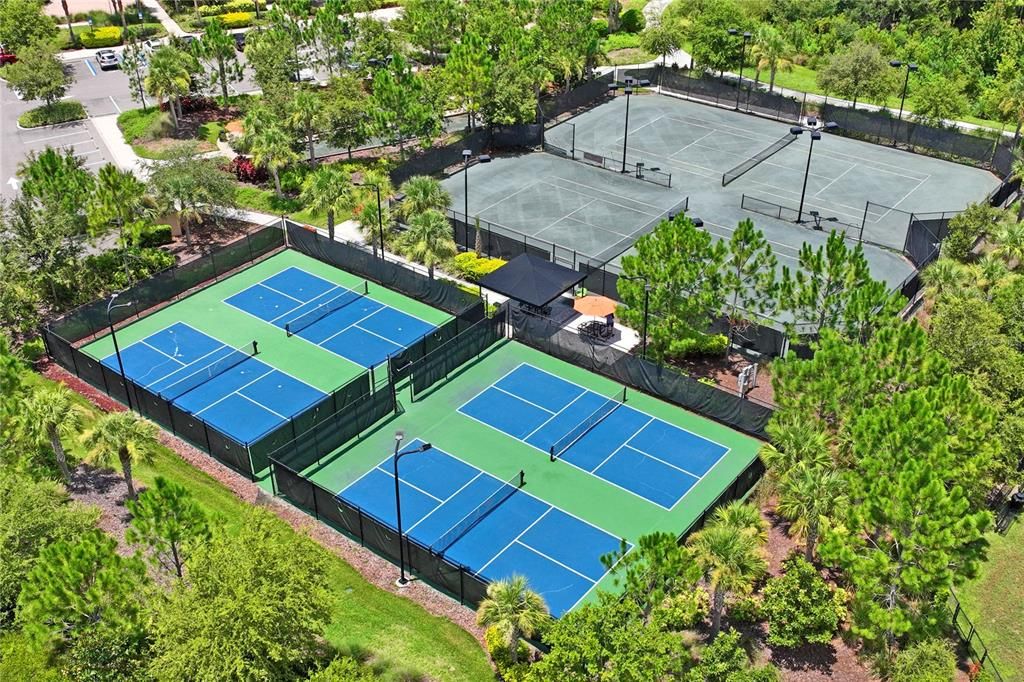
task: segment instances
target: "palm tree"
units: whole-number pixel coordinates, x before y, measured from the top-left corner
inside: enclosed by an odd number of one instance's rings
[[[969,268],[973,275],[978,289],[990,299],[990,295],[1005,279],[1009,275],[1009,271],[1003,260],[994,253],[987,253]]]
[[[967,277],[966,267],[951,258],[940,258],[928,266],[920,275],[930,299],[938,300],[946,294],[959,292],[965,286]]]
[[[777,481],[784,477],[800,463],[826,465],[831,462],[828,435],[815,420],[796,413],[770,421],[768,428],[771,443],[765,445],[760,452],[761,459],[766,465],[772,478]]]
[[[187,93],[191,84],[191,76],[187,63],[187,55],[180,50],[170,45],[166,45],[156,50],[150,58],[149,71],[144,80],[144,86],[148,94],[155,97],[160,105],[166,100],[174,129],[177,133],[179,125],[177,102],[180,96]]]
[[[768,525],[761,516],[760,512],[756,507],[741,500],[735,500],[729,504],[716,508],[711,517],[712,521],[721,523],[738,528],[749,534],[763,544],[768,540]]]
[[[324,106],[319,97],[309,90],[301,89],[293,95],[290,101],[288,115],[288,121],[292,128],[297,131],[305,138],[308,150],[310,167],[315,164],[315,147],[316,123]]]
[[[413,217],[409,225],[409,229],[403,236],[403,252],[411,259],[427,266],[429,279],[433,279],[435,266],[456,255],[457,247],[453,238],[451,225],[446,217],[437,210],[431,209]]]
[[[138,417],[133,412],[122,411],[108,413],[101,417],[91,429],[82,435],[82,442],[89,450],[86,456],[86,460],[101,466],[109,466],[116,459],[120,464],[130,499],[136,499],[137,495],[132,476],[132,469],[134,462],[151,462],[157,446],[157,429],[155,425]]]
[[[119,225],[121,231],[120,240],[122,248],[129,246],[124,230],[141,225],[141,221],[151,219],[153,211],[152,201],[148,201],[146,184],[137,179],[131,170],[122,171],[113,164],[108,163],[99,169],[97,188],[89,204],[88,211],[91,225],[95,228],[103,228],[111,224]]]
[[[429,176],[418,175],[410,178],[401,185],[399,191],[406,196],[403,201],[399,204],[396,212],[400,219],[409,220],[414,216],[431,209],[443,212],[451,206],[451,196],[442,186],[438,180]]]
[[[787,72],[792,71],[794,65],[791,59],[791,49],[784,37],[777,29],[769,25],[763,25],[756,30],[752,52],[758,71],[768,70],[770,74],[769,92],[773,91],[776,75],[779,70]]]
[[[344,211],[353,203],[352,188],[349,175],[337,164],[324,164],[305,178],[300,196],[300,200],[311,210],[315,212],[326,212],[327,226],[329,237],[333,241],[335,237],[335,214]]]
[[[995,235],[996,247],[995,253],[1004,259],[1010,267],[1019,266],[1024,260],[1024,223],[1020,222],[1020,216],[1017,221],[1004,223]],[[1020,203],[1024,207],[1024,200]]]
[[[487,596],[480,604],[477,610],[477,623],[484,627],[496,626],[505,636],[509,646],[511,661],[514,665],[518,660],[518,644],[521,638],[534,636],[550,619],[548,608],[541,596],[529,588],[526,578],[515,574],[511,579],[491,582],[487,588]]]
[[[809,562],[813,562],[821,521],[833,517],[838,509],[845,501],[845,481],[836,469],[802,464],[787,476],[780,486],[777,509],[780,514],[791,521],[790,535],[805,538],[805,559]]]
[[[721,620],[727,595],[731,593],[748,593],[752,588],[753,584],[767,569],[767,563],[761,551],[761,543],[745,529],[720,521],[713,521],[689,538],[688,545],[693,549],[695,560],[704,573],[711,593],[712,640],[721,629]]]
[[[63,384],[58,384],[52,388],[35,392],[25,404],[24,419],[21,425],[23,434],[31,441],[39,445],[49,444],[53,450],[59,469],[66,482],[70,482],[70,472],[67,462],[66,451],[63,445],[63,440],[77,433],[82,423],[83,409],[72,400],[72,392]]]
[[[251,138],[251,146],[250,151],[254,163],[268,168],[273,176],[277,196],[283,197],[279,171],[298,160],[300,156],[292,147],[292,140],[282,128],[274,123],[255,131]]]
[[[353,193],[351,209],[358,222],[358,228],[365,241],[371,244],[375,256],[380,236],[379,231],[382,227],[385,233],[385,242],[391,233],[392,219],[388,200],[395,192],[388,173],[374,169],[363,172],[356,185],[360,189]],[[377,198],[378,190],[381,200],[379,217]]]

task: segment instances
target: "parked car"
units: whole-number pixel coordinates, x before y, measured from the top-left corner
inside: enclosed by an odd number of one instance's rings
[[[0,46],[0,66],[5,66],[14,63],[18,61],[16,55],[8,50],[2,46]]]
[[[310,82],[315,80],[315,76],[313,70],[308,68],[301,68],[297,71],[290,72],[289,79],[293,82]]]
[[[112,49],[101,49],[96,52],[96,60],[99,65],[101,70],[115,69],[119,68],[119,60],[117,55]]]
[[[246,36],[245,32],[234,33],[233,36],[235,42],[235,46],[238,51],[244,51],[245,46],[246,42]]]

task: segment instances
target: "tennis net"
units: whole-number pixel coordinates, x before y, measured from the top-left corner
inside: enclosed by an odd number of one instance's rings
[[[475,508],[459,520],[432,544],[431,549],[439,553],[443,553],[502,503],[521,488],[525,483],[524,471],[520,470],[517,474],[502,485]]]
[[[602,405],[585,419],[574,427],[551,446],[549,452],[552,463],[573,445],[621,406],[626,400],[626,388],[624,387],[612,396]]]
[[[795,135],[788,133],[771,145],[734,167],[725,172],[722,177],[722,187],[727,185],[741,176],[790,144],[795,141],[796,137]]]
[[[257,341],[252,342],[231,350],[226,354],[222,355],[213,362],[173,383],[160,391],[160,396],[167,400],[172,401],[176,400],[199,386],[228,371],[257,354]]]
[[[364,280],[361,285],[351,289],[345,289],[339,294],[287,322],[285,328],[287,335],[292,336],[327,316],[363,297],[368,293],[368,283]]]

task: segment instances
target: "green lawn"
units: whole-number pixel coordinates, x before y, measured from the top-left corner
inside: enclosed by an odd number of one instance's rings
[[[332,602],[324,606],[331,610],[331,620],[326,632],[326,639],[341,651],[365,656],[384,671],[384,679],[396,681],[413,679],[460,680],[472,682],[494,678],[485,654],[474,637],[446,619],[433,616],[413,602],[381,590],[369,583],[341,558],[324,549],[328,563]],[[187,487],[205,510],[224,519],[226,532],[233,532],[245,509],[245,503],[212,478],[191,466],[168,449],[160,447],[153,462],[136,467],[135,478],[149,486],[158,475]],[[83,428],[88,428],[100,413],[80,396],[77,401],[88,407],[90,413]],[[46,379],[30,372],[28,381],[40,385],[48,383]],[[70,451],[76,459],[82,455],[80,446],[74,445]]]
[[[1024,680],[1024,619],[1021,615],[1021,604],[1024,600],[1024,520],[1018,520],[1004,536],[994,533],[989,533],[989,560],[983,564],[978,578],[956,591],[966,613],[976,626],[1004,680]]]

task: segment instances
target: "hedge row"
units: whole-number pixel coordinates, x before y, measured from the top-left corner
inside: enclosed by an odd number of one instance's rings
[[[199,12],[201,17],[210,17],[235,12],[254,12],[256,3],[252,0],[232,0],[222,4],[207,4],[199,6]],[[266,3],[261,1],[259,5],[261,10],[266,8]]]
[[[116,46],[122,44],[122,31],[121,27],[113,26],[96,27],[89,31],[82,33],[78,36],[83,47],[90,48],[103,48]]]
[[[234,29],[247,27],[252,25],[254,18],[253,13],[247,12],[230,12],[212,17],[207,21],[217,21],[226,29]]]

